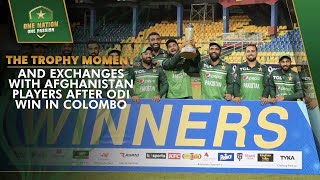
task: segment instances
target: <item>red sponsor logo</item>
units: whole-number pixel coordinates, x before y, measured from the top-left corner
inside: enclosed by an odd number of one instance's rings
[[[168,159],[181,159],[181,153],[168,153]]]
[[[211,74],[209,73],[207,73],[205,74],[206,78],[210,78]]]
[[[249,77],[245,75],[243,76],[243,80],[248,80]]]
[[[142,84],[144,83],[144,79],[139,79],[139,83]]]
[[[204,155],[204,157],[209,157],[209,153],[208,155],[207,151]]]

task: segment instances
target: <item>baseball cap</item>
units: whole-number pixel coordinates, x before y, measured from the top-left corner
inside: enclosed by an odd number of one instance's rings
[[[212,42],[209,44],[209,48],[214,45],[218,46],[221,51],[221,45],[216,42]]]
[[[279,62],[286,58],[287,60],[288,58],[291,62],[291,60],[290,56],[286,55],[284,55],[279,58]]]
[[[152,48],[149,46],[144,46],[141,50],[140,55],[148,50],[152,51]]]
[[[108,53],[108,56],[110,56],[110,54],[115,52],[120,56],[121,55],[121,51],[117,49],[113,48],[115,49],[111,49]]]
[[[176,42],[174,43],[178,44],[176,40],[174,39],[168,39],[166,42],[166,47],[168,47],[168,45],[172,42]]]

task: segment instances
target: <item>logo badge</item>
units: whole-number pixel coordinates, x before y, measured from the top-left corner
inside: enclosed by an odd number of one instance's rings
[[[48,32],[54,32],[54,28],[59,26],[59,22],[57,21],[53,22],[53,11],[50,9],[46,7],[42,6],[39,6],[29,11],[29,17],[30,23],[35,23],[36,25],[35,34],[36,32],[37,37],[41,39],[45,37]],[[30,32],[32,31],[27,31]]]
[[[187,153],[183,154],[182,157],[184,159],[188,159],[192,160],[197,159],[201,159],[202,155],[201,157],[201,154]]]
[[[260,154],[259,152],[258,156],[258,160],[257,158],[258,162],[273,162],[274,160],[274,155],[272,154],[261,154],[263,153]]]
[[[181,159],[181,153],[168,153],[168,159]]]
[[[166,159],[166,153],[146,153],[146,159]]]
[[[240,162],[243,157],[243,153],[237,153],[237,158]]]
[[[85,150],[81,150],[77,151],[73,151],[73,159],[89,159],[89,151]]]
[[[218,153],[218,161],[234,161],[234,154],[232,153]]]

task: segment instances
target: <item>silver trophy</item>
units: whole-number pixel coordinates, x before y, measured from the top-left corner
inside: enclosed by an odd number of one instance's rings
[[[181,56],[187,59],[193,59],[197,56],[196,49],[190,44],[187,45],[181,49]],[[192,23],[188,24],[185,30],[186,41],[194,39],[193,38],[194,34],[194,30],[192,24],[190,24]]]

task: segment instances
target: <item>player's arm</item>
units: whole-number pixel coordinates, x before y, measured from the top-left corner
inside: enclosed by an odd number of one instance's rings
[[[177,67],[178,63],[182,60],[182,58],[180,54],[180,51],[178,51],[173,57],[169,57],[165,59],[162,63],[162,66],[164,70],[172,70]]]
[[[227,92],[225,93],[232,95],[234,94],[234,77],[232,73],[232,68],[230,65],[227,71],[226,83],[227,85]]]
[[[268,72],[267,67],[264,67],[264,81],[263,79],[264,88],[262,96],[266,98],[268,98],[269,94],[270,94],[270,90],[269,79],[270,78]]]
[[[130,83],[132,80],[134,84],[135,80],[135,76],[133,68],[129,68],[128,70],[128,74],[127,79]],[[129,88],[129,93],[131,97],[133,96],[137,96],[136,95],[133,88]]]
[[[296,76],[295,74],[294,79],[295,86],[294,84],[295,93],[291,95],[286,95],[284,96],[284,100],[293,101],[291,100],[296,100],[302,98],[303,98],[303,91],[300,79],[297,74]]]
[[[234,97],[240,97],[240,85],[241,81],[240,72],[240,66],[239,64],[236,68],[235,72],[234,76],[235,75],[233,86],[233,93]]]
[[[167,93],[169,85],[168,84],[164,71],[163,72],[162,68],[159,68],[159,83],[158,81],[160,89],[159,92],[160,97],[164,96]]]

